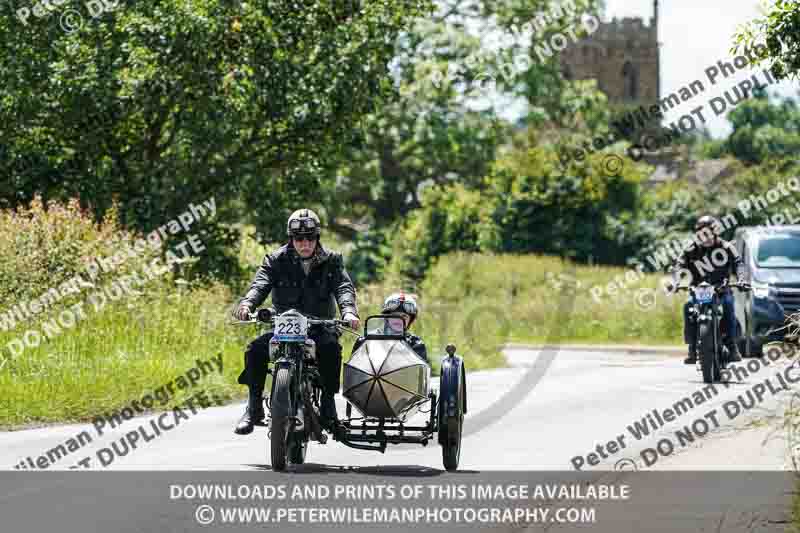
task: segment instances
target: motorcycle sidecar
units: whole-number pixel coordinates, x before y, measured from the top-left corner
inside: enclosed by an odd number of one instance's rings
[[[455,354],[455,346],[447,345],[447,356],[443,357],[438,392],[431,390],[430,367],[405,341],[405,326],[398,327],[394,315],[377,315],[367,318],[363,340],[344,367],[343,395],[348,401],[346,419],[338,423],[333,437],[349,447],[385,452],[387,444],[414,443],[425,445],[436,434],[443,451],[443,462],[447,470],[454,470],[458,468],[463,420],[466,409],[466,383],[463,359]],[[406,426],[405,421],[421,412],[431,414],[425,426]],[[361,414],[360,418],[352,418],[353,407]],[[429,404],[429,412],[420,410]]]

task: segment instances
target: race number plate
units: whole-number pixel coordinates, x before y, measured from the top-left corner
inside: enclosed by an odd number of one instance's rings
[[[308,330],[307,317],[297,315],[295,316],[278,316],[275,320],[274,336],[278,342],[304,342],[307,337],[307,328]]]
[[[707,287],[699,287],[695,289],[695,298],[698,303],[709,303],[713,300],[714,288],[712,285]]]

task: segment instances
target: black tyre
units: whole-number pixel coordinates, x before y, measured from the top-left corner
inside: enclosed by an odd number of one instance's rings
[[[763,344],[755,340],[752,337],[748,336],[746,338],[746,357],[763,358],[764,354],[763,349]]]
[[[746,322],[748,327],[745,328],[744,340],[745,342],[745,348],[742,353],[744,357],[752,357],[761,358],[764,356],[763,349],[763,344],[759,342],[753,337],[750,323],[746,316]]]
[[[455,416],[447,416],[446,406],[440,404],[441,411],[439,432],[446,431],[444,441],[442,444],[443,465],[447,471],[453,471],[457,470],[459,464],[463,424],[463,411],[465,387],[465,378],[462,370],[457,399],[457,412]]]
[[[308,446],[308,443],[303,440],[304,433],[300,432],[292,432],[289,437],[288,446],[288,459],[291,464],[300,465],[304,464],[306,458],[306,454]]]
[[[291,393],[291,377],[288,368],[279,368],[275,376],[273,387],[273,399],[271,402],[272,409],[271,422],[270,450],[272,469],[275,471],[285,471],[287,462],[288,448],[288,438],[289,422],[288,417],[281,415],[276,415],[274,397],[279,396],[286,399]]]
[[[720,373],[717,362],[717,358],[715,352],[714,333],[711,324],[705,323],[699,325],[698,332],[698,354],[700,359],[704,383],[712,383],[716,374],[717,377]]]

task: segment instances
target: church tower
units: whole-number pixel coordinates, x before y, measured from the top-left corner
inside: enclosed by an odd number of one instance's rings
[[[660,64],[658,34],[659,1],[653,0],[653,15],[648,26],[639,18],[623,18],[620,22],[615,18],[610,22],[601,23],[599,27],[593,34],[565,49],[560,55],[563,70],[566,77],[570,79],[596,79],[600,90],[606,94],[611,104],[627,107],[649,106],[660,100]]]

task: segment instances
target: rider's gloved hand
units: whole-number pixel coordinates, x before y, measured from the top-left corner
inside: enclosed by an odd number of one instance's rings
[[[351,328],[357,330],[360,328],[360,319],[352,313],[348,312],[343,315],[342,320],[348,322]]]
[[[244,321],[249,320],[249,314],[253,312],[249,304],[245,303],[241,303],[233,315],[238,319]]]

